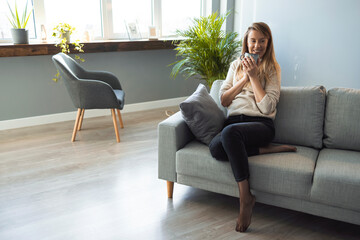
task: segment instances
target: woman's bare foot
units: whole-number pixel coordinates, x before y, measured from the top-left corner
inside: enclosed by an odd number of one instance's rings
[[[253,195],[249,195],[251,196],[251,199],[247,200],[241,200],[240,203],[240,211],[236,226],[236,231],[241,232],[245,232],[249,226],[251,222],[252,210],[254,206],[255,202],[255,198]]]
[[[287,152],[296,152],[297,150],[297,148],[289,145],[279,145],[269,144],[268,146],[264,147],[260,147],[259,149],[259,153],[262,154],[270,153]]]

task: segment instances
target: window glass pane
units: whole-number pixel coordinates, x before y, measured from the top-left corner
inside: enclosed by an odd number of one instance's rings
[[[90,41],[96,37],[102,36],[101,19],[101,0],[63,0],[60,2],[52,0],[44,0],[44,7],[46,16],[46,20],[47,36],[52,36],[53,28],[60,23],[67,23],[71,26],[76,28],[71,37],[71,42],[77,39],[82,40],[86,40],[87,36],[89,36]]]
[[[162,35],[165,36],[175,35],[176,29],[184,29],[188,27],[192,23],[191,20],[195,17],[201,17],[201,0],[184,0],[180,1],[176,0],[162,0]]]
[[[133,1],[125,0],[112,0],[113,20],[113,30],[115,34],[121,34],[121,36],[127,38],[127,32],[125,24],[129,24],[136,23],[140,32],[142,38],[146,38],[148,35],[148,27],[151,26],[151,0],[131,0]]]
[[[9,8],[7,4],[7,1],[3,0],[0,0],[0,40],[4,40],[5,39],[11,41],[11,36],[10,29],[13,28],[9,21],[7,17],[13,18],[11,16],[11,14]],[[29,35],[30,39],[36,38],[36,34],[34,26],[34,18],[33,13],[32,13],[29,19],[26,27],[29,31]],[[19,14],[22,13],[25,8],[26,2],[26,0],[18,0],[16,1]],[[11,6],[13,13],[15,9],[15,1],[11,1],[9,0],[10,8]],[[32,5],[32,1],[30,0],[29,0],[28,5],[28,12],[30,8],[31,9]]]

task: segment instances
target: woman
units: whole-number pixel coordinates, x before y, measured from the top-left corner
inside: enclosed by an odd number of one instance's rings
[[[244,232],[249,227],[251,220],[252,210],[255,203],[255,197],[251,194],[249,184],[249,177],[248,156],[274,152],[293,151],[297,151],[295,147],[284,145],[272,145],[270,144],[274,137],[275,131],[273,120],[276,114],[276,106],[279,100],[280,94],[281,71],[275,57],[271,31],[267,24],[259,22],[251,25],[245,33],[243,43],[242,54],[243,56],[246,52],[259,55],[257,63],[252,56],[235,60],[231,65],[226,78],[220,90],[221,104],[228,109],[228,118],[225,123],[225,126],[221,133],[214,138],[209,146],[212,156],[218,160],[225,161],[229,161],[236,181],[238,184],[240,199],[240,211],[236,226],[236,231]]]

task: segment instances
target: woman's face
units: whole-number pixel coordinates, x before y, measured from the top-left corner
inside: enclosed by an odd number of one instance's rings
[[[251,30],[249,34],[247,42],[249,51],[249,53],[258,54],[261,59],[265,54],[267,47],[268,42],[268,38],[258,31],[254,30]]]

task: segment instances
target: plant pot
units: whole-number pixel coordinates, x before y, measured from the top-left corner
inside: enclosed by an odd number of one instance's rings
[[[70,44],[70,33],[71,32],[67,31],[66,32],[61,34],[61,39],[66,38],[66,43],[69,44]]]
[[[20,29],[11,29],[11,34],[13,39],[13,43],[16,44],[27,44],[29,43],[28,30],[19,28]]]

